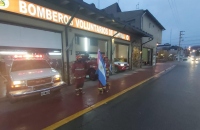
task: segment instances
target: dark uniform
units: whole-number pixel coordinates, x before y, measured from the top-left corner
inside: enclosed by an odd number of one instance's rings
[[[72,72],[74,76],[74,83],[76,94],[77,95],[81,94],[82,93],[84,92],[82,91],[85,79],[86,73],[86,65],[83,61],[81,56],[77,56],[77,60],[73,63],[72,68]]]
[[[110,85],[108,80],[109,78],[109,72],[110,74],[109,70],[110,66],[110,61],[109,63],[108,57],[104,56],[104,61],[106,69],[106,74],[105,72],[106,76],[106,86],[103,86],[99,80],[99,87],[98,88],[100,93],[103,94],[103,92],[108,92],[110,88]]]

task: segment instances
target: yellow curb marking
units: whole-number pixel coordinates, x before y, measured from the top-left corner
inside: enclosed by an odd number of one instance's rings
[[[138,86],[157,76],[166,71],[167,70],[168,70],[174,67],[174,64],[173,66],[168,68],[169,69],[164,69],[166,70],[162,71],[157,74],[155,74],[155,75],[140,82],[122,91],[107,98],[91,106],[76,113],[72,115],[57,122],[43,129],[44,130],[54,130],[59,127],[73,120],[86,113],[104,104],[105,104],[110,101],[129,91]]]

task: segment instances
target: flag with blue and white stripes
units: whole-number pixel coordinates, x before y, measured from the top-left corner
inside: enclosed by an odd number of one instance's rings
[[[98,75],[98,78],[102,85],[105,86],[106,86],[106,70],[104,61],[100,52],[100,50],[98,50],[98,56],[97,60],[98,66],[98,73],[97,71]]]

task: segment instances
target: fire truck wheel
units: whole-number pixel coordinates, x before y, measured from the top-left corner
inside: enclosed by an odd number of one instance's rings
[[[117,66],[114,67],[114,72],[117,73],[119,72],[119,70]]]
[[[96,70],[95,69],[91,69],[89,73],[89,76],[90,80],[95,81],[97,79],[97,75],[95,74]]]

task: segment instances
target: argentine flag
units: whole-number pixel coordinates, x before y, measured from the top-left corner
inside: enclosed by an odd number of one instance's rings
[[[98,75],[98,78],[102,85],[105,86],[106,86],[106,72],[105,65],[104,61],[100,52],[100,50],[98,50],[98,56],[97,60],[98,68],[98,73],[97,71]]]

